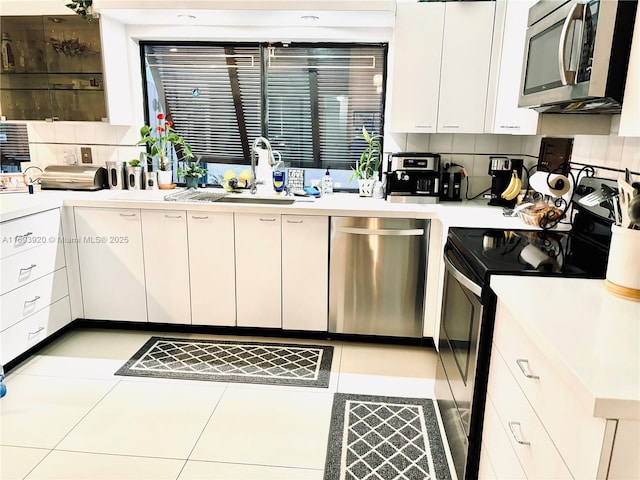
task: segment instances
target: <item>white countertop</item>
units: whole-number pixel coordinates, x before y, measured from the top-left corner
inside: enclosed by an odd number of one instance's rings
[[[491,280],[491,287],[502,302],[551,362],[572,389],[596,417],[640,419],[640,303],[613,295],[607,291],[601,280],[504,276],[494,276]]]
[[[228,211],[295,214],[328,215],[403,217],[439,219],[445,227],[456,226],[501,228],[510,229],[533,229],[516,217],[506,217],[502,215],[502,207],[488,206],[487,200],[482,200],[454,202],[444,202],[437,204],[413,204],[391,203],[386,200],[360,196],[354,193],[335,193],[316,199],[296,196],[296,202],[290,205],[237,204],[216,202],[211,203],[171,202],[164,201],[164,196],[178,190],[141,190],[135,191],[106,189],[93,192],[48,190],[44,191],[36,190],[35,194],[21,193],[8,193],[0,194],[0,221],[5,221],[63,205],[74,206],[97,206],[117,208],[140,208],[199,211]]]

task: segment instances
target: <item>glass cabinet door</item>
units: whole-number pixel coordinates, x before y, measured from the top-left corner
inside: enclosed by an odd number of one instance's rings
[[[100,121],[106,116],[106,110],[103,86],[100,28],[97,19],[90,23],[76,15],[60,16],[10,16],[0,17],[0,28],[2,32],[3,61],[0,73],[0,99],[1,113],[10,120],[41,120],[46,119]],[[9,49],[12,55],[8,59]]]

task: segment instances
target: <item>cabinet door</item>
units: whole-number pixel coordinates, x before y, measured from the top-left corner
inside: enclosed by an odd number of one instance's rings
[[[327,331],[328,327],[328,217],[282,215],[282,329],[322,331]]]
[[[537,134],[538,113],[531,109],[517,107],[521,78],[521,69],[524,53],[527,22],[529,8],[534,4],[536,0],[508,0],[497,5],[500,11],[496,13],[496,20],[493,51],[492,52],[492,73],[487,105],[488,123],[485,133],[508,134],[529,134],[533,135]]]
[[[98,21],[90,23],[75,15],[49,16],[9,16],[2,19],[2,31],[11,40],[3,39],[3,48],[8,41],[14,60],[10,66],[3,66],[0,84],[0,99],[2,103],[2,114],[13,120],[41,120],[52,117],[62,120],[100,121],[106,116],[105,99],[103,88],[100,28]]]
[[[393,77],[390,122],[391,132],[435,133],[438,113],[438,99],[440,76],[442,36],[444,23],[445,4],[440,2],[432,3],[398,3],[397,8],[393,55]]]
[[[192,325],[236,326],[236,310],[234,232],[234,224],[233,213],[219,212],[194,212],[187,212],[189,256],[189,267],[191,291],[191,305]]]
[[[75,215],[82,294],[85,318],[90,319],[133,321],[147,321],[147,316],[140,211],[136,209],[114,209],[75,207],[74,211]]]
[[[189,276],[189,265],[187,245],[187,229],[186,212],[170,210],[142,210],[142,225],[143,247],[146,287],[148,322],[183,324],[191,324]]]
[[[483,133],[491,53],[495,2],[446,2],[442,55],[437,132],[450,133]]]
[[[245,327],[258,327],[281,328],[281,217],[277,214],[261,214],[237,213],[233,216],[235,221],[236,273],[236,289],[237,325]]]

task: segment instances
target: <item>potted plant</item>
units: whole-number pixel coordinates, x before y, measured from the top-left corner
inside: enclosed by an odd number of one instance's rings
[[[191,148],[179,134],[173,129],[173,125],[171,121],[166,120],[163,113],[158,113],[156,117],[158,121],[158,125],[154,128],[148,125],[144,125],[140,130],[141,140],[137,141],[137,145],[147,145],[149,152],[142,152],[145,157],[156,160],[158,167],[158,185],[168,185],[172,184],[172,158],[174,147],[177,153],[180,157],[189,163],[193,157]]]
[[[178,168],[178,175],[185,178],[187,188],[197,188],[198,179],[202,177],[207,174],[207,169],[201,166],[200,166],[199,162],[185,161],[183,166]]]
[[[352,167],[353,171],[351,179],[358,178],[359,190],[360,196],[372,196],[375,183],[378,178],[378,174],[381,163],[381,144],[379,140],[382,136],[380,135],[371,135],[363,124],[362,129],[362,134],[357,138],[365,140],[367,145],[361,154],[360,159],[356,161],[355,167]]]
[[[90,23],[92,22],[94,17],[93,6],[92,7],[93,0],[72,0],[71,3],[64,5],[74,11],[78,15]]]

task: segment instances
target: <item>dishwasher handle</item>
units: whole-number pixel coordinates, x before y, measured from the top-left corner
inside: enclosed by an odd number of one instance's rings
[[[337,232],[343,233],[361,235],[371,235],[394,236],[420,236],[424,235],[424,229],[377,229],[363,228],[340,226],[342,227],[337,227]]]

